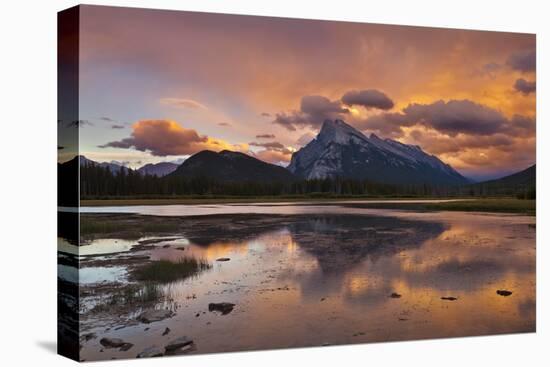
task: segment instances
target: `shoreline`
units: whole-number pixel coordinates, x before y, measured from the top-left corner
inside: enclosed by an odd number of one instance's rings
[[[343,198],[275,198],[189,198],[167,199],[116,199],[94,200],[81,200],[80,205],[84,207],[127,206],[183,205],[230,204],[267,204],[287,203],[297,205],[313,205],[317,204],[328,205],[339,205],[379,209],[395,209],[423,211],[455,211],[501,213],[512,213],[536,216],[536,200],[524,200],[512,198],[481,198],[477,199],[465,198],[359,198],[355,197]]]

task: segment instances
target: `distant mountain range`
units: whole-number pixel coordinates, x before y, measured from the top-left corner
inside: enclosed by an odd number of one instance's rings
[[[89,159],[82,155],[80,157],[79,155],[79,160],[80,166],[83,166],[87,164],[98,165],[102,167],[107,168],[109,169],[111,173],[117,173],[121,171],[122,170],[126,172],[130,169],[121,164],[117,162],[97,162]]]
[[[162,162],[154,164],[147,164],[134,171],[146,175],[181,177],[205,177],[220,182],[231,182],[288,183],[303,179],[347,178],[365,180],[381,184],[458,186],[471,188],[497,188],[498,191],[535,186],[536,169],[534,165],[525,170],[509,176],[498,179],[475,184],[435,156],[425,153],[418,145],[407,145],[391,139],[382,139],[373,134],[368,137],[342,120],[326,120],[316,138],[292,155],[291,162],[287,168],[265,162],[243,153],[226,150],[219,152],[205,150],[195,154],[179,165],[172,162]],[[79,155],[79,165],[92,164],[107,168],[113,173],[132,171],[118,162],[96,162]]]
[[[259,182],[263,183],[278,182],[286,183],[291,182],[296,179],[294,175],[285,168],[262,161],[243,153],[224,150],[218,153],[206,150],[197,153],[189,158],[180,165],[170,176],[197,177],[207,177],[222,182]]]
[[[154,164],[150,163],[143,166],[134,171],[146,175],[146,174],[155,176],[162,177],[166,175],[175,171],[178,166],[177,164],[170,162],[162,162]],[[120,163],[115,161],[107,162],[97,162],[89,159],[82,155],[79,156],[80,166],[87,164],[99,165],[101,167],[108,168],[110,172],[114,174],[120,172],[121,170],[126,173],[132,169],[127,167]]]
[[[417,145],[407,145],[391,139],[382,139],[373,134],[368,137],[348,124],[341,120],[326,120],[316,138],[298,151],[294,153],[288,168],[295,175],[304,179],[317,179],[341,177],[357,179],[365,179],[375,182],[393,184],[414,184],[457,185],[469,183],[471,181],[434,156],[426,153]]]
[[[484,185],[504,186],[508,187],[513,186],[521,186],[528,187],[536,185],[536,165],[532,165],[526,169],[516,173],[497,179],[487,181],[480,183]]]
[[[178,164],[170,162],[162,162],[154,164],[149,163],[136,170],[143,174],[153,175],[155,176],[162,177],[167,175],[173,172],[178,168]]]
[[[515,193],[532,190],[536,187],[537,181],[537,169],[536,165],[532,165],[532,166],[521,171],[495,180],[491,180],[470,185],[470,189],[477,190],[481,192],[487,192],[494,195],[511,195]]]

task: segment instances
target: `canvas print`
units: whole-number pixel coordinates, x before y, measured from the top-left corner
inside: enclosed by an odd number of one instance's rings
[[[80,6],[59,12],[58,267],[59,353],[80,361],[151,357],[536,332],[536,222],[535,218],[536,36],[529,34],[94,6]]]

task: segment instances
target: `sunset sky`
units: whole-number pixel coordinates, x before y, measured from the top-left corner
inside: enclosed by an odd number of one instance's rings
[[[536,112],[535,35],[351,23],[87,6],[82,6],[80,29],[80,147],[82,154],[96,161],[120,161],[134,168],[152,162],[180,160],[203,149],[244,151],[268,162],[286,165],[292,153],[313,138],[325,118],[340,118],[366,133],[418,145],[467,176],[476,179],[492,178],[523,169],[535,163],[535,114]]]

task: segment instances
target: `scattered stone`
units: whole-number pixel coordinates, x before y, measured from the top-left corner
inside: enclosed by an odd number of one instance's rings
[[[146,331],[147,331],[151,328],[147,327],[143,330]]]
[[[450,296],[451,297],[441,297],[441,300],[452,301],[456,301],[458,298]]]
[[[106,348],[120,348],[127,347],[128,344],[130,345],[130,347],[134,345],[132,343],[127,343],[121,339],[117,338],[109,338],[105,337],[100,340],[100,344]]]
[[[394,299],[401,298],[401,295],[397,293],[393,292],[395,293],[391,293],[390,298],[396,298]]]
[[[195,317],[199,317],[200,315],[200,313],[196,313]]]
[[[175,249],[177,250],[184,251],[185,249],[185,247],[176,247]]]
[[[190,339],[185,336],[182,336],[169,342],[165,347],[165,351],[168,352],[172,352],[179,349],[190,345],[193,344],[193,340]]]
[[[226,315],[230,313],[233,309],[235,305],[236,304],[226,302],[223,302],[219,303],[210,303],[208,307],[209,311],[211,312],[215,311],[219,312],[223,315]]]
[[[216,259],[216,261],[221,262],[231,261],[230,260],[230,258],[223,257],[221,258]]]
[[[145,349],[136,356],[136,358],[145,358],[158,357],[163,356],[164,352],[155,346],[152,346]]]
[[[497,290],[496,292],[498,295],[506,297],[512,295],[513,292],[506,290]]]
[[[162,334],[162,336],[164,336],[170,333],[171,330],[167,327],[166,328]]]
[[[167,244],[161,247],[165,248],[169,248],[170,246],[171,245]]]
[[[169,310],[164,310],[158,309],[160,310],[149,310],[145,311],[138,316],[137,319],[139,321],[146,324],[158,321],[168,318],[172,317],[176,314],[175,313]]]
[[[398,318],[398,321],[408,321],[408,319],[406,318]]]
[[[131,343],[125,343],[118,349],[121,351],[127,351],[133,347],[133,344]]]
[[[323,298],[320,299],[320,302],[322,302],[326,300],[327,299],[323,297]]]
[[[97,335],[94,333],[89,333],[82,335],[82,339],[85,341],[87,341],[97,338]]]

